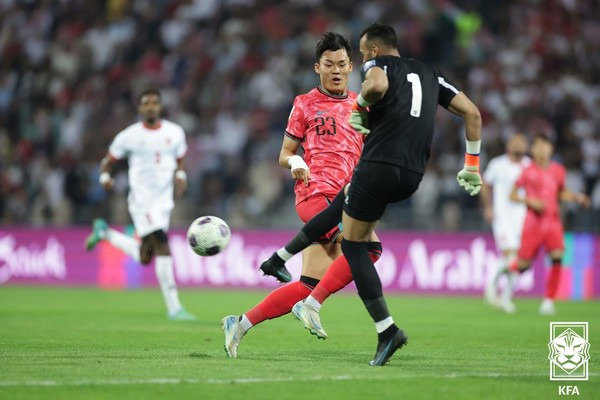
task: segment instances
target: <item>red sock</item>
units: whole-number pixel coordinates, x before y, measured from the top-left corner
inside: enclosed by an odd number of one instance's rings
[[[518,257],[515,258],[511,260],[513,261],[510,261],[509,266],[508,268],[510,272],[515,272],[519,273],[520,271],[518,267]]]
[[[350,267],[348,262],[344,255],[340,255],[329,267],[321,280],[314,289],[310,295],[321,304],[331,295],[342,289],[350,283],[353,279]],[[371,250],[368,255],[374,264],[381,256],[381,251],[375,250]]]
[[[562,268],[560,264],[553,264],[550,270],[549,277],[547,282],[545,298],[554,300],[556,296],[560,282],[561,270]]]
[[[289,313],[294,304],[301,300],[305,299],[310,293],[313,288],[305,283],[298,281],[281,287],[273,291],[263,299],[264,300],[247,312],[245,314],[250,322],[255,325],[267,319],[272,319]]]

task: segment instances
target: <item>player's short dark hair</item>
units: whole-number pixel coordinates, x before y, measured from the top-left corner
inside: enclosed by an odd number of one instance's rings
[[[159,90],[155,88],[149,88],[147,89],[146,89],[139,94],[137,98],[137,103],[140,104],[142,100],[143,97],[149,95],[155,95],[159,97],[159,100],[161,96]]]
[[[322,56],[325,51],[336,51],[341,49],[345,49],[350,59],[351,59],[352,55],[352,49],[349,43],[346,38],[339,34],[334,32],[326,32],[319,41],[316,46],[315,54],[316,58],[316,62],[319,63]]]
[[[542,133],[537,133],[531,137],[531,144],[532,144],[539,140],[544,141],[552,145],[553,145],[553,141],[546,135]]]
[[[360,38],[366,35],[366,40],[370,42],[371,41],[378,41],[382,44],[390,47],[394,49],[398,49],[398,40],[394,28],[388,25],[381,24],[377,23],[374,23],[362,31]]]

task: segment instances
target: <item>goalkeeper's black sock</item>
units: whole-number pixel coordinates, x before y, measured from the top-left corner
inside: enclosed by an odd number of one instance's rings
[[[373,263],[369,257],[369,242],[355,242],[344,239],[342,242],[342,250],[350,266],[352,273],[359,295],[369,314],[375,323],[380,343],[392,337],[398,330],[390,314],[385,300],[383,295],[381,282]]]
[[[345,195],[343,188],[327,208],[316,215],[304,225],[304,226],[285,246],[286,251],[293,255],[298,253],[314,242],[341,222]]]

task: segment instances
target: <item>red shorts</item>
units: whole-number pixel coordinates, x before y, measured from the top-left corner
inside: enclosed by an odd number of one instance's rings
[[[316,194],[295,205],[297,213],[301,220],[305,223],[312,219],[317,214],[326,208],[332,202],[329,198],[322,194]],[[334,228],[318,239],[318,242],[327,242],[334,243],[336,239],[342,230],[341,219],[341,214],[340,217],[340,223]]]
[[[549,252],[556,250],[564,250],[563,227],[561,221],[536,221],[526,217],[522,232],[521,245],[517,256],[522,259],[532,260],[536,257],[542,245]]]

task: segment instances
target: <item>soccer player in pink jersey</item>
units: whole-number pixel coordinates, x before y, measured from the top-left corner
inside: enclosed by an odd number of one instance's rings
[[[349,125],[348,120],[357,95],[347,90],[348,78],[352,69],[351,48],[347,40],[339,34],[327,32],[316,45],[316,62],[313,68],[320,78],[320,85],[307,93],[296,97],[290,114],[279,158],[280,166],[291,169],[291,176],[295,179],[296,209],[301,221],[306,222],[334,201],[343,202],[343,188],[349,181],[362,151],[364,137]],[[303,251],[302,273],[299,281],[285,285],[273,291],[255,307],[240,316],[230,315],[222,320],[225,337],[225,349],[228,357],[236,357],[238,344],[250,328],[268,319],[272,319],[289,313],[294,304],[307,297],[318,283],[330,264],[341,255],[341,247],[336,241],[340,233],[339,226],[329,231],[316,243]],[[288,282],[292,279],[285,267],[280,274],[270,273],[282,282]],[[381,243],[372,241],[371,248],[374,259],[381,254]],[[342,261],[342,268],[351,282],[351,272],[348,264]],[[302,145],[304,152],[304,158],[296,153]]]
[[[521,244],[518,254],[518,258],[511,263],[511,271],[515,274],[521,273],[529,268],[543,245],[550,256],[552,265],[547,283],[545,296],[540,308],[540,313],[548,315],[555,314],[554,301],[560,281],[562,257],[564,252],[563,229],[560,214],[559,201],[575,202],[585,207],[589,207],[590,201],[589,197],[584,194],[573,192],[565,188],[565,168],[560,164],[551,160],[553,145],[546,136],[539,134],[533,138],[531,146],[531,153],[533,161],[528,167],[524,168],[510,194],[510,200],[524,204],[528,207],[522,232]],[[524,190],[524,194],[519,191],[520,187]],[[514,282],[515,278],[508,281]]]

